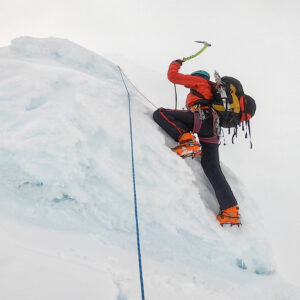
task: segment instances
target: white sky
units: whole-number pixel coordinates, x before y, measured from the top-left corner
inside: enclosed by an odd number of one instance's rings
[[[144,67],[147,72],[157,72],[159,78],[165,73],[171,60],[194,54],[199,48],[194,40],[207,40],[214,45],[196,59],[185,64],[183,71],[188,72],[201,68],[212,72],[216,67],[221,74],[235,76],[241,80],[256,100],[260,108],[253,122],[253,134],[256,138],[257,152],[247,153],[245,161],[238,161],[242,166],[240,174],[244,176],[252,168],[253,180],[246,183],[251,188],[255,188],[261,181],[265,186],[261,200],[269,203],[271,209],[273,197],[286,200],[286,204],[292,205],[294,212],[284,211],[291,214],[291,218],[298,218],[296,212],[300,208],[297,188],[299,163],[298,155],[300,126],[298,121],[299,79],[299,22],[300,2],[296,0],[227,0],[204,1],[200,0],[126,0],[84,0],[0,0],[0,47],[9,45],[11,40],[20,36],[47,37],[51,36],[65,38],[103,55],[125,67],[133,82],[138,83],[158,106],[166,106],[163,97],[172,92],[164,74],[160,88],[148,80],[147,75],[136,71],[138,66]],[[287,247],[283,247],[281,255],[295,257],[293,252],[286,254]],[[299,222],[292,220],[287,226],[299,227]],[[262,178],[264,172],[269,169],[269,178]],[[227,163],[236,172],[237,165]],[[224,150],[225,159],[231,155],[225,152],[230,150]],[[282,204],[278,204],[278,209],[286,209]],[[248,158],[253,161],[253,165],[249,164]]]
[[[295,0],[280,1],[264,0],[244,1],[232,0],[226,1],[218,0],[212,1],[194,0],[190,1],[170,0],[153,0],[149,1],[135,0],[122,1],[118,0],[87,0],[83,1],[73,0],[1,0],[0,5],[0,46],[9,45],[11,39],[24,35],[39,37],[55,36],[69,39],[101,54],[112,53],[119,53],[138,62],[159,70],[163,65],[167,65],[170,59],[190,55],[198,46],[190,43],[195,40],[209,40],[215,47],[211,54],[215,56],[221,51],[227,56],[234,49],[249,47],[254,50],[260,50],[266,47],[274,47],[284,43],[284,38],[292,36],[297,39],[296,29],[299,24],[298,20],[299,2]],[[269,36],[276,37],[275,42],[268,43]]]

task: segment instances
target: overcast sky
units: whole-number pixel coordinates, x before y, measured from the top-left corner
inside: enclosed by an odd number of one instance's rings
[[[196,59],[184,64],[182,70],[187,73],[200,68],[212,72],[216,69],[222,74],[240,78],[249,94],[256,99],[259,109],[252,124],[256,150],[242,155],[246,161],[229,159],[224,161],[245,179],[248,172],[253,179],[247,181],[248,188],[261,190],[261,200],[274,207],[274,200],[286,199],[286,204],[292,205],[294,212],[286,212],[283,203],[277,203],[278,212],[291,213],[291,222],[285,226],[299,227],[298,215],[299,205],[298,181],[299,159],[299,136],[300,128],[298,120],[299,84],[299,11],[300,5],[298,0],[227,0],[204,1],[200,0],[148,0],[104,0],[1,0],[0,5],[0,46],[7,46],[13,38],[22,36],[45,37],[51,36],[69,39],[120,64],[130,76],[133,81],[159,106],[166,106],[168,94],[173,96],[172,86],[167,82],[165,74],[171,60],[194,54],[199,48],[194,40],[206,40],[214,45]],[[231,148],[224,148],[224,158],[232,157]],[[148,72],[158,73],[156,80],[149,80]],[[293,247],[283,247],[282,258],[288,250],[293,251]],[[292,235],[299,238],[299,229]],[[297,253],[290,253],[292,258]],[[259,183],[265,186],[259,188]]]
[[[222,74],[235,76],[247,83],[249,90],[260,89],[273,89],[275,72],[278,83],[294,81],[294,94],[298,93],[295,87],[299,80],[298,72],[293,74],[299,65],[298,53],[299,45],[299,0],[251,0],[246,1],[234,0],[223,1],[191,0],[186,1],[174,0],[130,0],[126,1],[112,0],[2,0],[0,4],[0,46],[9,45],[11,40],[20,36],[47,37],[51,36],[65,38],[96,52],[121,65],[138,85],[146,86],[146,93],[160,106],[161,93],[165,98],[169,90],[162,89],[170,86],[165,77],[163,84],[159,89],[147,82],[145,78],[135,71],[134,64],[165,75],[171,60],[192,55],[199,49],[199,45],[193,42],[197,40],[206,40],[214,45],[200,57],[185,64],[182,71],[190,72],[200,68],[212,72],[216,69]],[[273,101],[278,101],[280,106],[281,97],[277,97]]]
[[[116,0],[105,1],[101,0],[2,0],[0,4],[0,46],[9,45],[11,39],[24,35],[39,37],[55,36],[69,39],[101,54],[119,53],[138,62],[158,70],[167,64],[170,59],[190,55],[197,49],[197,45],[190,44],[195,40],[208,40],[215,46],[210,55],[218,62],[233,51],[240,56],[244,56],[239,49],[244,50],[246,46],[254,51],[258,51],[266,48],[279,47],[285,44],[285,38],[298,38],[297,32],[299,5],[297,0],[252,0],[247,1],[231,0],[227,1],[217,0],[213,1],[193,0],[187,1],[173,0],[130,0],[126,1]],[[216,56],[221,50],[224,55]]]

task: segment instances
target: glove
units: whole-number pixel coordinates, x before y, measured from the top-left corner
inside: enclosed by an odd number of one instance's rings
[[[174,60],[173,62],[178,62],[181,66],[183,62],[181,59],[180,59],[176,59],[178,60]]]

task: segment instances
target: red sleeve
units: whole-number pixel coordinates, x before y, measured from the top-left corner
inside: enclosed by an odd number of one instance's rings
[[[212,99],[213,97],[212,88],[211,84],[215,84],[197,76],[185,75],[178,72],[181,66],[180,63],[176,62],[172,62],[169,67],[168,74],[168,78],[172,83],[177,84],[183,85],[187,88],[191,88],[194,89],[200,93],[207,99]]]
[[[206,84],[206,80],[199,77],[197,77],[189,75],[185,75],[178,72],[181,66],[180,63],[176,62],[172,62],[169,67],[168,74],[168,78],[172,83],[177,84],[183,85],[188,88],[192,88],[198,86],[196,85]]]

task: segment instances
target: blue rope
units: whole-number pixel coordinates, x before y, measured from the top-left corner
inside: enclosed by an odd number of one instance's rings
[[[145,300],[144,291],[143,277],[142,266],[141,250],[140,245],[140,240],[139,227],[138,218],[137,199],[136,194],[135,173],[134,162],[133,141],[132,127],[131,108],[131,100],[129,91],[124,80],[121,68],[118,65],[123,83],[127,92],[128,100],[129,121],[130,127],[130,132],[131,152],[132,170],[133,184],[134,200],[135,214],[136,228],[137,242],[138,258],[139,266],[140,280],[141,292],[142,300]]]

